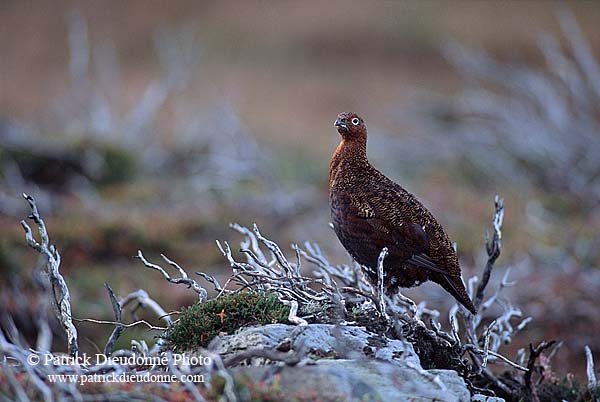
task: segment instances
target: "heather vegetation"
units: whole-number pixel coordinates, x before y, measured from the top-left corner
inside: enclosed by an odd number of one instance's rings
[[[181,2],[167,11],[155,3],[40,5],[12,2],[0,7],[0,32],[26,31],[18,40],[8,33],[0,36],[0,269],[4,280],[0,282],[0,394],[9,400],[358,400],[390,400],[388,396],[418,394],[425,399],[467,400],[474,395],[495,395],[511,401],[598,400],[600,395],[594,358],[600,355],[598,293],[600,286],[600,164],[600,115],[598,19],[600,8],[592,2],[553,8],[544,2],[452,4],[383,3],[373,7],[346,7],[329,1],[316,16],[307,6],[221,3],[212,6]],[[402,182],[436,215],[456,245],[467,290],[480,311],[472,317],[441,289],[425,284],[390,300],[367,283],[331,231],[327,193],[327,164],[339,138],[332,124],[338,112],[352,110],[369,119],[368,157],[389,176]],[[79,355],[100,352],[110,356],[168,356],[163,366],[29,366],[30,355]],[[202,375],[203,381],[183,383],[49,384],[49,374],[133,373]],[[180,353],[210,358],[211,364],[182,364],[172,359]],[[414,386],[402,389],[396,378]]]

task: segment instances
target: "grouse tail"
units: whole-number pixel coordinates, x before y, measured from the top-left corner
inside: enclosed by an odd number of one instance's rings
[[[459,302],[468,310],[475,315],[477,312],[477,310],[470,298],[460,276],[454,276],[444,275],[443,278],[444,278],[439,284],[455,298]]]

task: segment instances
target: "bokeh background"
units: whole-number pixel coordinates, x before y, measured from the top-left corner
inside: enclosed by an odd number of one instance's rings
[[[374,164],[419,197],[434,212],[457,244],[465,278],[480,273],[485,263],[484,235],[493,215],[493,197],[497,193],[506,198],[503,250],[489,290],[494,290],[508,267],[514,284],[502,296],[534,321],[505,350],[510,357],[520,348],[547,338],[565,341],[552,363],[557,372],[584,375],[584,344],[600,357],[600,212],[600,69],[594,54],[600,56],[600,2],[522,2],[314,1],[293,2],[105,1],[4,1],[0,3],[0,310],[12,315],[22,333],[33,337],[39,298],[34,272],[39,263],[36,253],[27,247],[19,221],[29,213],[20,193],[33,194],[62,258],[61,270],[70,286],[75,317],[112,319],[112,311],[103,283],[108,282],[119,296],[143,287],[169,311],[196,301],[194,292],[170,284],[132,258],[139,248],[154,261],[162,252],[192,272],[200,270],[225,278],[230,268],[215,246],[215,238],[237,244],[240,236],[228,228],[228,222],[257,223],[263,233],[286,248],[291,242],[317,241],[332,263],[347,263],[349,259],[328,226],[327,180],[329,159],[339,139],[331,123],[340,111],[355,111],[365,118],[370,133],[368,153]],[[405,293],[446,314],[452,299],[434,285],[426,284]],[[83,350],[103,345],[112,327],[79,323]],[[127,330],[120,342],[145,335],[143,330]],[[57,335],[55,347],[64,349],[65,341]]]

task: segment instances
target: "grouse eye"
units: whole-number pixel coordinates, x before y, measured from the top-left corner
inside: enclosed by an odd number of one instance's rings
[[[358,125],[360,122],[361,121],[357,118],[353,118],[351,121],[353,125]]]

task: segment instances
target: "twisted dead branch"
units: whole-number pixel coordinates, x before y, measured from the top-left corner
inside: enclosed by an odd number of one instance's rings
[[[589,392],[594,392],[599,385],[596,379],[596,374],[594,370],[594,361],[591,349],[588,345],[585,346],[586,362],[587,388]]]
[[[34,198],[24,193],[23,196],[27,201],[31,210],[31,214],[27,217],[35,222],[40,232],[41,242],[37,242],[34,238],[30,227],[24,219],[20,222],[25,231],[27,244],[34,249],[44,257],[46,261],[46,272],[50,280],[52,291],[52,303],[57,317],[67,336],[68,342],[68,352],[70,356],[75,357],[78,355],[78,346],[77,331],[72,321],[71,303],[69,290],[65,281],[59,270],[61,260],[59,252],[54,245],[50,243],[48,234],[45,223],[39,213]]]
[[[536,402],[540,402],[537,392],[537,386],[533,383],[532,378],[533,373],[536,371],[535,366],[536,360],[539,358],[543,351],[553,346],[557,341],[551,341],[549,342],[543,341],[535,347],[531,343],[529,346],[530,353],[527,365],[527,371],[524,376],[524,380],[525,386],[529,392],[531,399]]]
[[[144,257],[142,252],[139,249],[137,254],[134,258],[140,259],[146,267],[159,271],[170,283],[187,285],[188,288],[192,288],[199,296],[201,302],[207,301],[208,292],[193,279],[191,279],[183,268],[163,254],[160,255],[164,261],[179,272],[180,276],[179,278],[172,277],[165,269],[158,265],[151,263]]]

